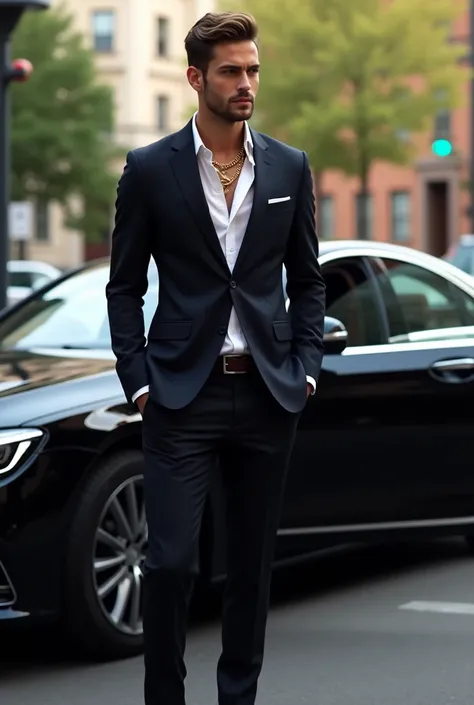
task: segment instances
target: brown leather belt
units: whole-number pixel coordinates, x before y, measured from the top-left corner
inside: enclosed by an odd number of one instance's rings
[[[250,355],[222,355],[218,357],[215,366],[215,371],[225,375],[245,374],[255,369],[255,363]]]

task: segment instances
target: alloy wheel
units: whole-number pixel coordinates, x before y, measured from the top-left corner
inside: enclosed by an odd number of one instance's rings
[[[133,636],[139,636],[143,633],[142,616],[142,572],[141,568],[145,555],[148,538],[143,491],[143,475],[138,475],[128,479],[119,486],[109,498],[101,514],[95,536],[93,555],[93,576],[97,599],[104,614],[111,624],[122,633]]]

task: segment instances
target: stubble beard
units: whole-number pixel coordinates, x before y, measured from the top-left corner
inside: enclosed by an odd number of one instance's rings
[[[233,105],[238,106],[238,103],[230,103],[222,104],[217,97],[216,100],[206,82],[204,93],[204,98],[207,108],[215,115],[225,122],[231,123],[242,122],[248,120],[252,117],[254,109],[253,101],[248,107],[245,115],[239,114],[236,109],[232,109]]]

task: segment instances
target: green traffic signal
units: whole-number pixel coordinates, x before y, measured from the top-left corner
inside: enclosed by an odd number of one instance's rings
[[[436,139],[432,144],[432,150],[435,155],[441,157],[445,157],[450,155],[453,150],[452,145],[450,141],[445,139]]]

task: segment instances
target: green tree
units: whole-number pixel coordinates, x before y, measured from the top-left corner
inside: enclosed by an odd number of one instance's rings
[[[467,74],[458,61],[467,49],[449,40],[453,20],[462,12],[462,5],[453,0],[350,0],[300,0],[297,11],[292,11],[291,0],[236,0],[236,5],[254,14],[259,23],[262,60],[262,123],[270,125],[273,131],[292,137],[310,153],[316,173],[335,168],[359,176],[361,197],[366,201],[370,171],[375,162],[382,161],[400,164],[409,163],[415,152],[417,135],[430,128],[434,116],[440,110],[458,105]],[[360,237],[367,237],[367,217],[363,210]]]
[[[242,9],[253,14],[259,23],[259,49],[261,64],[261,80],[255,114],[254,123],[258,129],[304,150],[308,153],[313,171],[317,204],[321,194],[320,184],[325,171],[335,169],[351,172],[352,161],[341,132],[346,120],[345,110],[338,100],[341,90],[341,84],[328,79],[314,60],[315,44],[319,35],[318,17],[313,0],[299,0],[296,12],[293,0],[275,0],[270,3],[266,0],[233,0],[232,9]],[[314,108],[308,121],[307,114],[310,107]],[[317,218],[320,210],[317,206]]]
[[[57,201],[64,207],[66,226],[82,231],[88,240],[99,239],[110,226],[110,211],[118,177],[113,171],[113,160],[123,155],[125,150],[116,148],[112,139],[114,110],[112,90],[98,81],[94,63],[94,55],[85,45],[82,35],[74,31],[72,17],[60,8],[40,13],[25,13],[13,37],[12,58],[27,58],[33,63],[34,71],[28,84],[12,84],[12,197],[19,200],[30,199],[39,204]]]

